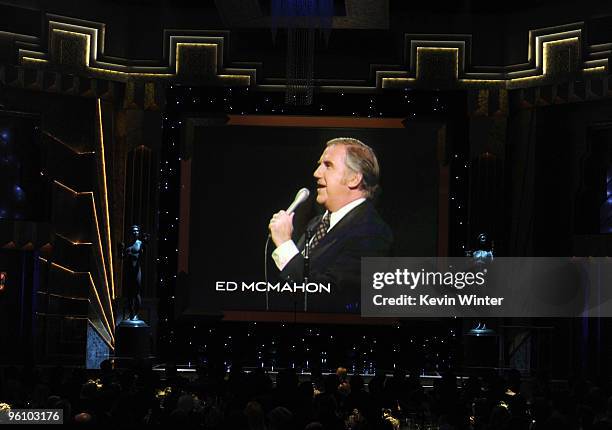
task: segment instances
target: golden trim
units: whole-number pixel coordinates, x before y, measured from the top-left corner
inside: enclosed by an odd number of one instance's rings
[[[54,180],[54,183],[65,189],[73,194],[77,195],[81,194],[80,193],[67,186],[60,182],[56,180]]]
[[[396,85],[400,84],[403,82],[407,84],[411,84],[417,81],[417,79],[415,78],[396,78],[385,77],[381,78],[381,87],[383,88],[387,87],[387,85],[395,84]]]
[[[110,75],[119,75],[123,77],[153,77],[166,78],[170,78],[175,76],[175,74],[169,73],[153,73],[135,72],[131,72],[112,70],[104,69],[97,67],[88,67],[92,72]]]
[[[581,71],[584,73],[590,73],[605,72],[606,70],[606,66],[598,66],[596,67],[586,68]]]
[[[212,69],[210,77],[218,79],[217,85],[249,86],[258,84],[253,80],[257,69],[247,69],[223,67],[224,44],[227,40],[226,32],[220,35],[182,34],[169,33],[164,39],[164,52],[170,55],[166,65],[152,67],[128,66],[124,64],[107,62],[97,58],[104,52],[104,24],[82,21],[78,24],[60,21],[65,18],[57,16],[48,22],[49,35],[61,38],[63,34],[85,41],[85,49],[80,54],[85,54],[84,63],[90,77],[124,82],[132,78],[153,81],[157,79],[181,80],[179,74],[186,71],[180,64],[182,47],[210,48],[215,55],[210,57]],[[458,79],[470,65],[464,54],[459,56],[469,43],[464,40],[455,40],[453,35],[446,35],[454,40],[428,40],[432,36],[438,37],[443,35],[422,34],[423,40],[412,40],[416,43],[425,43],[432,46],[416,46],[416,59],[410,58],[410,66],[416,75],[422,63],[419,58],[424,52],[447,51],[455,51],[456,78],[460,85],[464,85],[488,88],[492,85],[501,85],[514,89],[518,84],[537,82],[541,76],[523,76],[533,71],[522,70],[523,78],[489,79]],[[533,29],[528,31],[528,62],[535,62],[535,67],[547,75],[549,71],[549,61],[546,54],[552,45],[559,44],[580,43],[584,35],[584,23],[579,22],[563,25]],[[21,64],[29,63],[33,66],[51,63],[55,60],[42,52],[31,50],[19,49]],[[411,80],[402,81],[397,78],[377,78],[376,85],[400,86],[404,83],[409,86]],[[583,73],[596,73],[611,69],[609,64],[601,69],[592,67],[583,69]],[[611,44],[599,44],[586,47],[592,49],[602,49]],[[51,53],[51,40],[46,50]],[[371,89],[368,87],[357,87],[361,90]],[[524,67],[523,63],[510,66]],[[40,42],[39,38],[33,38],[33,41]],[[448,45],[444,46],[435,46],[439,43]],[[380,70],[379,72],[398,72]]]
[[[501,79],[484,79],[480,80],[480,79],[467,78],[465,79],[458,79],[459,83],[470,84],[478,83],[493,84],[503,84],[508,81]]]
[[[92,277],[91,272],[77,272],[59,264],[52,262],[50,267],[55,267],[60,269],[73,275],[88,275],[90,281],[90,285],[92,288],[96,297],[99,306],[102,313],[103,318],[106,323],[106,327],[109,333],[114,342],[114,336],[103,306],[102,305],[98,292]]]
[[[90,242],[82,242],[74,241],[61,234],[56,232],[55,235],[74,245],[91,245],[94,243]]]
[[[544,75],[534,75],[536,76],[531,76],[518,78],[514,78],[507,80],[507,84],[519,82],[526,82],[543,80],[547,77]]]
[[[49,60],[40,58],[28,57],[22,57],[21,60],[26,62],[43,63],[48,64],[49,62]]]
[[[102,170],[103,176],[103,195],[105,208],[107,243],[109,256],[109,260],[111,284],[111,303],[115,296],[113,256],[110,227],[110,221],[108,197],[107,182],[106,172],[103,125],[102,121],[101,102],[99,97],[97,100],[97,108],[100,138]]]
[[[91,272],[87,272],[87,274],[89,278],[91,287],[92,287],[96,296],[97,301],[101,304],[100,296],[99,295],[92,277]],[[114,336],[113,332],[110,327],[115,327],[114,317],[113,320],[113,324],[114,325],[110,326],[108,319],[106,315],[106,311],[105,313],[103,309],[103,316],[106,323],[106,325],[112,340],[113,340],[114,343]],[[113,317],[112,307],[112,303],[111,306],[111,317]]]
[[[95,154],[95,151],[82,151],[80,152],[70,146],[59,138],[48,132],[43,130],[42,134],[48,137],[72,151],[74,154],[79,155],[90,155]]]
[[[87,192],[91,197],[92,208],[96,224],[96,229],[98,240],[98,245],[101,256],[104,274],[107,293],[109,300],[109,304],[111,316],[113,323],[113,327],[115,326],[115,322],[113,310],[112,305],[112,301],[110,293],[107,270],[106,261],[103,251],[99,223],[97,215],[95,200],[92,192]]]
[[[80,272],[74,271],[65,266],[59,264],[54,262],[52,262],[51,265],[51,267],[56,267],[73,275],[84,274],[89,272]]]
[[[88,195],[91,197],[92,209],[94,214],[94,218],[96,225],[96,231],[98,239],[98,246],[102,262],[106,288],[107,290],[107,295],[109,299],[109,306],[111,315],[111,319],[113,322],[113,328],[115,325],[115,321],[110,292],[108,279],[108,275],[105,257],[102,246],[102,241],[100,231],[99,221],[98,220],[96,207],[94,194],[90,191],[84,192],[78,192],[72,189],[58,181],[54,179],[54,183],[55,183],[61,186],[72,193],[76,196],[81,195]]]
[[[252,78],[248,75],[232,75],[224,74],[220,74],[215,76],[225,79],[248,79],[250,83],[250,78]]]
[[[508,89],[516,89],[515,84],[526,83],[526,84],[535,83],[551,78],[543,74],[542,74],[517,78],[503,79],[485,79],[481,80],[475,79],[458,79],[457,82],[460,85],[471,85],[484,84],[495,85],[496,87]],[[381,78],[381,85],[383,89],[389,84],[393,84],[397,86],[404,84],[408,86],[419,81],[415,78]],[[606,66],[596,66],[598,67],[585,68],[581,70],[581,72],[591,74],[604,73],[606,70]]]
[[[88,317],[84,316],[71,316],[59,314],[53,314],[41,312],[36,312],[34,313],[38,316],[51,317],[56,317],[73,320],[88,320]]]
[[[41,291],[37,291],[37,294],[41,294],[50,296],[55,297],[72,300],[85,301],[89,302],[91,301],[87,298],[77,297],[66,296],[58,294]]]
[[[103,45],[103,40],[86,31],[90,30],[96,33],[100,29],[85,27],[80,27],[83,31],[73,31],[60,28],[50,27],[50,34],[59,37],[63,35],[82,38],[85,42],[84,57],[84,68],[95,76],[99,74],[102,78],[123,80],[131,78],[154,79],[170,79],[175,78],[179,75],[180,65],[180,51],[182,47],[202,47],[214,49],[213,69],[214,68],[213,76],[222,80],[229,80],[238,85],[250,85],[252,80],[250,73],[254,71],[250,69],[243,69],[248,74],[233,74],[229,73],[217,74],[222,64],[219,60],[219,49],[222,49],[223,37],[216,43],[206,42],[178,42],[174,43],[171,36],[170,43],[175,45],[171,48],[174,58],[169,58],[169,64],[165,66],[153,67],[159,71],[152,72],[139,70],[151,69],[151,67],[134,67],[135,71],[131,71],[132,67],[102,61],[98,61],[98,44]],[[33,66],[37,64],[53,64],[55,59],[43,58],[45,54],[41,52],[20,50],[20,64],[29,64]],[[41,55],[41,58],[36,58],[36,55]],[[238,68],[237,73],[243,70]],[[117,69],[128,69],[126,70],[115,70]]]

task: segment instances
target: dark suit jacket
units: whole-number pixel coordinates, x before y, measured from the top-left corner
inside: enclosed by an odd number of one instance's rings
[[[315,248],[310,251],[310,273],[309,282],[328,283],[332,284],[332,297],[327,297],[312,301],[313,306],[309,306],[309,310],[324,310],[340,312],[353,309],[354,305],[359,302],[360,294],[361,257],[383,257],[389,255],[393,240],[391,231],[387,224],[382,220],[370,201],[366,200],[348,213],[327,233]],[[280,273],[281,280],[292,282],[303,282],[304,257],[300,252],[288,263]],[[314,232],[322,216],[317,216],[309,222],[307,228]],[[296,246],[301,252],[304,248],[305,238],[303,234]],[[316,302],[321,302],[317,307]]]

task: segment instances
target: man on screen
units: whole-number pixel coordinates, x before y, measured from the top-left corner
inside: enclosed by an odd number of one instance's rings
[[[379,166],[373,150],[359,140],[351,138],[337,138],[328,141],[314,174],[317,181],[317,202],[326,208],[324,215],[315,218],[308,223],[307,230],[311,232],[310,251],[310,282],[331,283],[334,295],[344,303],[337,303],[343,308],[359,300],[361,257],[388,256],[393,241],[391,230],[378,214],[371,201],[378,188]],[[281,279],[300,283],[304,277],[304,259],[305,235],[296,244],[292,241],[293,225],[293,214],[281,211],[273,215],[269,225],[271,237],[276,247],[272,257],[280,272]]]

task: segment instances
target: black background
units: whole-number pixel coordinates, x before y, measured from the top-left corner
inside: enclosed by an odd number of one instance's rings
[[[311,189],[311,198],[297,210],[294,221],[296,238],[301,234],[307,221],[321,209],[314,200],[314,179],[312,175],[327,140],[340,136],[358,138],[374,148],[381,166],[381,193],[376,203],[382,217],[392,228],[395,239],[394,254],[404,256],[435,255],[437,241],[438,162],[436,158],[437,125],[413,123],[406,129],[336,129],[232,126],[200,128],[195,138],[192,171],[192,197],[191,204],[189,296],[187,314],[214,313],[231,309],[265,310],[265,295],[261,293],[218,293],[214,291],[215,281],[264,281],[264,248],[269,220],[273,213],[288,206],[298,189],[305,187]],[[269,271],[275,270],[273,264],[268,260]],[[275,248],[271,243],[270,252]]]

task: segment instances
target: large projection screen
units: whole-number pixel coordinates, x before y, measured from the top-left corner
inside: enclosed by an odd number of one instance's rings
[[[297,210],[294,221],[296,239],[302,234],[306,224],[311,217],[323,211],[314,201],[315,181],[312,176],[326,141],[338,137],[351,137],[359,139],[372,147],[377,154],[381,168],[381,193],[375,204],[378,211],[391,228],[394,236],[393,256],[437,256],[441,241],[439,204],[441,188],[440,139],[440,123],[413,123],[406,127],[388,128],[331,128],[327,122],[326,127],[308,126],[304,127],[232,125],[196,128],[193,135],[190,165],[190,181],[182,186],[189,188],[188,270],[181,277],[180,300],[183,315],[218,316],[248,312],[304,313],[304,297],[276,300],[257,292],[217,292],[215,286],[218,281],[253,282],[264,280],[264,247],[268,233],[267,226],[272,213],[288,206],[298,189],[306,187],[312,191],[311,198]],[[333,307],[333,296],[322,312],[346,313],[342,306]],[[268,257],[268,277],[273,279],[276,267]],[[307,308],[308,315],[321,312],[315,305]],[[271,242],[268,254],[275,248]]]

